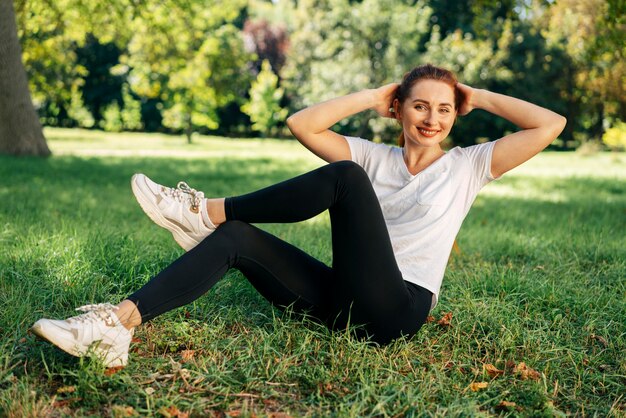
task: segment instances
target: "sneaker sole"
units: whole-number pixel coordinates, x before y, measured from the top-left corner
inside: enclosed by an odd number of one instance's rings
[[[76,357],[83,357],[90,352],[88,347],[81,351],[75,343],[71,343],[64,340],[60,340],[48,337],[41,325],[36,323],[30,329],[37,337],[50,343],[65,352]],[[128,361],[128,353],[120,355],[117,355],[112,352],[99,349],[96,341],[93,346],[92,352],[104,363],[106,367],[115,367],[126,366]]]
[[[146,215],[155,223],[171,232],[176,242],[186,251],[189,251],[199,243],[192,239],[176,225],[170,222],[159,213],[159,211],[154,209],[154,205],[152,203],[144,194],[140,187],[136,184],[138,180],[146,176],[135,174],[131,179],[131,187],[134,195],[140,206]]]
[[[65,341],[49,337],[41,326],[40,324],[36,323],[30,328],[33,333],[40,338],[54,345],[65,352],[71,355],[78,357],[82,357],[86,351],[81,351],[77,349],[76,344],[69,344]]]

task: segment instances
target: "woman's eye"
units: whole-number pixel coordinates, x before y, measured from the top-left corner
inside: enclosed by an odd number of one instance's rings
[[[443,108],[439,110],[443,113],[448,113],[451,111],[447,108]]]
[[[417,105],[415,108],[419,110],[424,110],[425,108],[425,106],[421,105]]]

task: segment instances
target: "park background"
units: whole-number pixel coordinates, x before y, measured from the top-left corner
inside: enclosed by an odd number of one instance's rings
[[[7,93],[0,109],[0,152],[47,154],[41,135],[36,135],[38,120],[45,126],[94,128],[110,131],[135,131],[184,133],[190,142],[194,133],[223,135],[231,137],[269,136],[290,137],[284,123],[286,116],[308,105],[348,93],[400,81],[403,74],[418,64],[428,62],[452,69],[463,83],[528,100],[567,116],[569,124],[552,148],[571,149],[587,144],[623,148],[626,144],[626,79],[624,2],[615,0],[479,0],[473,1],[431,0],[312,0],[288,1],[233,0],[228,2],[167,0],[151,1],[116,0],[109,2],[74,0],[14,0],[16,29],[10,2],[4,0],[2,19],[4,52],[0,57],[4,69],[0,85]],[[466,145],[503,136],[515,128],[506,121],[475,111],[456,125],[449,145]],[[393,122],[364,113],[342,121],[338,129],[376,141],[393,142],[398,130]],[[28,88],[38,114],[28,119],[22,110],[29,102]],[[28,86],[21,81],[22,61],[28,77]]]
[[[131,0],[0,0],[0,305],[0,416],[273,416],[626,416],[626,243],[626,186],[625,7],[623,2],[591,0],[536,1],[532,0],[422,1],[374,0],[287,1]],[[138,170],[169,186],[182,179],[213,197],[242,194],[297,175],[323,164],[290,136],[283,123],[287,115],[305,106],[346,93],[399,80],[404,72],[425,61],[451,68],[467,84],[530,100],[568,117],[567,128],[548,150],[483,189],[461,230],[432,320],[414,337],[380,349],[272,309],[236,270],[192,305],[165,314],[137,330],[128,367],[111,371],[88,359],[76,360],[28,334],[28,326],[41,317],[68,317],[82,303],[115,301],[129,294],[183,253],[169,234],[155,227],[136,206],[127,181]],[[327,263],[332,263],[328,215],[324,214],[299,224],[259,225]],[[516,128],[480,110],[458,120],[447,147],[496,139]],[[392,143],[400,132],[393,122],[364,111],[334,127],[341,133]]]

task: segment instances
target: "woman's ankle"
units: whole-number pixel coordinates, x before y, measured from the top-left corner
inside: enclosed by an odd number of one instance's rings
[[[224,203],[226,198],[213,198],[211,199],[206,199],[206,203],[207,213],[211,223],[216,227],[225,222],[226,220]]]
[[[142,323],[141,315],[135,303],[128,299],[127,299],[118,304],[117,307],[116,314],[121,323],[126,329],[130,330],[138,326]]]

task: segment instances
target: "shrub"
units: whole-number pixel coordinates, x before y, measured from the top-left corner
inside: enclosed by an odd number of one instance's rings
[[[610,149],[617,150],[626,150],[626,123],[618,121],[614,126],[606,131],[603,136],[602,140]]]

